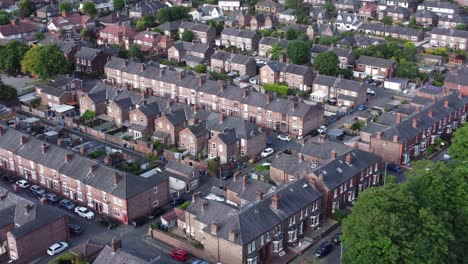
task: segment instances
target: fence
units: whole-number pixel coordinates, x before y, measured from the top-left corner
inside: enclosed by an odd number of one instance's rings
[[[21,106],[21,110],[32,114],[38,116],[42,118],[46,118],[46,113],[43,111],[39,110],[23,105]]]

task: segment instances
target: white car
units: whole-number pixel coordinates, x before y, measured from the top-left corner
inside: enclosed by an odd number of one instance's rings
[[[47,249],[47,254],[52,256],[60,253],[64,251],[69,246],[68,243],[64,242],[59,242],[54,244]]]
[[[368,95],[372,95],[375,96],[376,94],[377,93],[373,90],[369,88],[367,88],[367,93]]]
[[[24,180],[20,180],[16,182],[16,186],[17,185],[22,188],[25,189],[30,187],[30,185],[28,181]]]
[[[41,196],[45,194],[45,190],[40,187],[41,186],[36,185],[32,185],[30,188],[31,191],[35,194],[39,196]]]
[[[267,157],[273,154],[274,152],[273,148],[267,148],[261,153],[261,157]]]
[[[287,141],[287,142],[291,141],[291,137],[288,135],[279,135],[278,134],[277,139],[283,141]]]
[[[322,134],[326,132],[327,131],[327,127],[323,125],[321,126],[316,130],[321,134]]]
[[[84,218],[89,219],[93,219],[95,215],[94,214],[94,213],[87,208],[85,207],[79,206],[74,209],[75,213]]]

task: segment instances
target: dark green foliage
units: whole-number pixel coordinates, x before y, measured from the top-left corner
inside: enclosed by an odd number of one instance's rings
[[[192,42],[192,41],[194,37],[194,33],[192,31],[185,29],[182,34],[182,41],[191,42]]]
[[[83,2],[82,12],[86,14],[87,14],[93,18],[97,16],[98,12],[96,8],[96,5],[92,2],[85,2],[84,4]]]
[[[19,3],[19,12],[21,17],[28,17],[32,15],[33,15],[36,10],[36,6],[34,2],[30,0],[21,0]]]
[[[334,52],[330,51],[318,54],[314,60],[313,66],[315,70],[316,70],[321,74],[332,76],[337,76],[340,72],[340,68],[338,67],[339,61],[338,57],[337,56]]]
[[[64,1],[59,4],[59,11],[64,11],[68,13],[72,11],[72,6],[69,1]]]
[[[21,61],[26,53],[29,49],[29,46],[23,42],[20,42],[16,40],[12,40],[4,45],[0,45],[0,70],[6,72],[10,74],[14,74],[18,73],[21,69]]]
[[[13,86],[2,84],[0,87],[0,99],[2,100],[9,101],[13,100],[17,98],[17,91]]]
[[[187,13],[190,11],[190,8],[181,6],[173,6],[175,7],[164,8],[159,10],[157,14],[157,21],[161,24],[166,22],[189,18],[191,16]]]
[[[310,47],[309,43],[304,42],[300,41],[293,41],[289,43],[288,44],[286,52],[287,57],[295,64],[301,65],[304,64],[308,63],[310,58]]]
[[[144,59],[144,55],[142,51],[141,50],[141,46],[138,44],[134,44],[136,43],[132,44],[131,44],[128,51],[128,56],[131,58],[136,58],[142,60]]]

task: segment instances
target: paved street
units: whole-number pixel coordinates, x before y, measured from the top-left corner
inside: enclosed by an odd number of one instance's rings
[[[322,258],[319,258],[315,257],[315,251],[318,247],[318,246],[324,242],[331,242],[333,236],[337,233],[341,232],[342,228],[340,225],[338,228],[323,238],[307,250],[300,256],[295,259],[295,260],[290,263],[293,264],[302,264],[301,261],[305,259],[307,260],[314,259],[318,262],[315,263],[322,264],[339,264],[340,262],[340,245],[333,245],[333,250],[326,256]]]

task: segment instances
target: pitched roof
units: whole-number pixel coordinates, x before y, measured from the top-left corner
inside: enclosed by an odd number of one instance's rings
[[[118,250],[114,252],[112,248],[110,246],[106,245],[101,251],[93,262],[95,264],[132,264],[149,263],[150,259],[145,259],[135,255],[132,253],[127,252],[123,249],[118,249]]]
[[[258,125],[257,125],[240,118],[232,116],[226,116],[222,121],[219,119],[208,119],[206,125],[207,129],[216,131],[221,132],[228,130],[235,130],[235,138],[237,139],[241,138],[244,139],[248,139],[256,136],[264,132]]]
[[[455,30],[453,29],[436,27],[431,30],[431,34],[434,34],[448,36],[453,37],[468,38],[468,31]]]
[[[93,60],[101,51],[97,49],[90,48],[82,46],[80,48],[75,56],[77,58],[82,58],[90,60]]]
[[[265,182],[252,179],[247,179],[246,184],[244,189],[243,181],[244,181],[243,177],[248,177],[244,176],[233,180],[232,182],[227,185],[226,189],[237,194],[239,198],[251,202],[255,202],[257,199],[257,191],[261,191],[264,195],[271,191],[275,190],[275,186],[271,184]]]
[[[0,34],[4,36],[5,37],[15,35],[23,34],[27,34],[38,31],[40,29],[40,25],[34,24],[30,22],[24,21],[20,21],[15,25],[9,24],[0,26]]]
[[[259,36],[257,32],[256,31],[240,30],[240,29],[225,27],[221,34],[221,35],[234,36],[242,38],[246,38],[251,39],[257,36]]]
[[[116,24],[112,24],[99,31],[102,35],[102,33],[109,34],[115,36],[121,35],[122,37],[132,39],[138,33],[131,28],[131,27],[123,25]]]
[[[334,151],[339,155],[346,153],[353,148],[346,145],[333,141],[325,141],[321,143],[314,142],[309,139],[302,147],[300,151],[302,154],[313,157],[323,160],[327,160],[331,158],[332,151]]]
[[[394,62],[390,60],[380,58],[365,56],[363,55],[359,57],[359,58],[356,62],[356,64],[360,64],[373,66],[383,68],[389,68],[393,66],[394,64]]]

